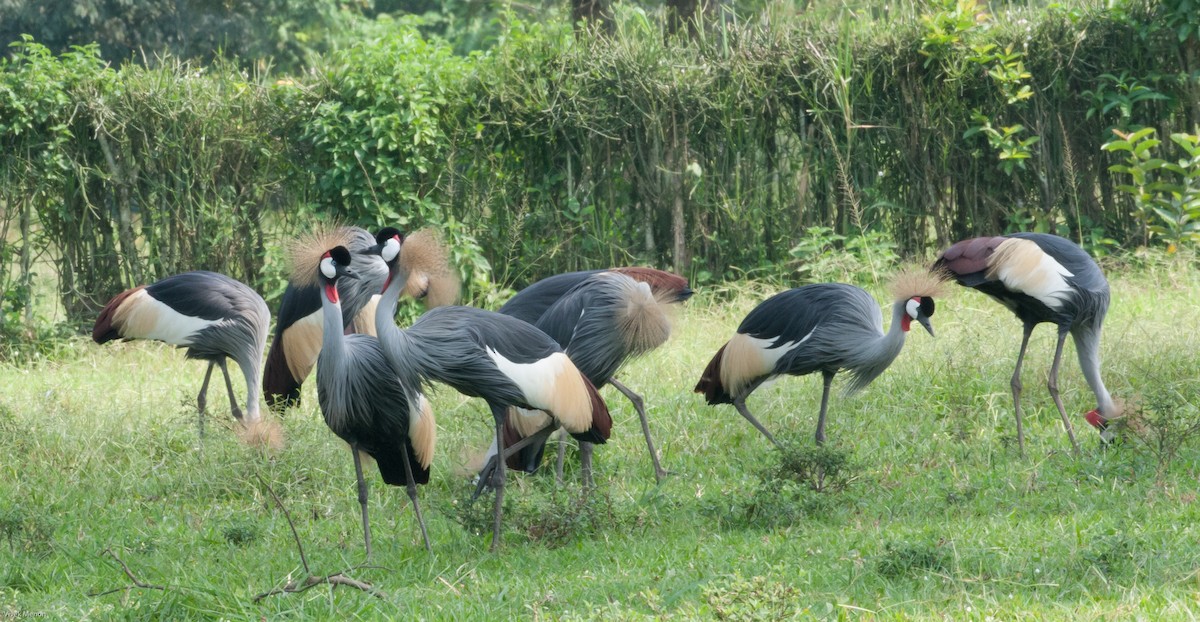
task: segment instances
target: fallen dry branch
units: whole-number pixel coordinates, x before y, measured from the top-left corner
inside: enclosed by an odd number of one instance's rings
[[[353,579],[340,572],[324,576],[310,575],[302,581],[289,581],[283,586],[258,595],[253,599],[256,603],[269,596],[284,593],[296,593],[303,592],[317,585],[328,584],[334,587],[341,585],[352,587],[361,590],[379,598],[384,598],[384,594],[374,588],[371,584]]]
[[[121,567],[125,575],[129,578],[133,585],[131,585],[114,588],[100,592],[90,593],[89,596],[94,597],[102,596],[120,591],[128,592],[135,588],[167,591],[168,587],[143,582],[135,575],[124,561],[109,548],[107,548],[100,554],[111,556]]]
[[[271,486],[257,473],[256,476],[265,487],[285,516],[297,547],[306,576],[303,580],[295,581],[290,579],[282,586],[257,595],[253,599],[256,603],[267,597],[277,594],[303,592],[317,585],[327,584],[333,587],[340,585],[356,588],[379,598],[384,598],[384,594],[376,589],[369,583],[354,579],[345,574],[348,570],[322,576],[312,574],[299,536],[289,512]]]

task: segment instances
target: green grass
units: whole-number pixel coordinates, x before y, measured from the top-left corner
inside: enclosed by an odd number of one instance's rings
[[[708,407],[691,389],[703,365],[769,288],[759,285],[722,299],[703,291],[679,313],[672,342],[622,371],[621,378],[645,396],[670,479],[656,487],[633,410],[617,393],[605,390],[616,419],[613,440],[597,450],[599,491],[589,501],[579,499],[574,454],[569,455],[568,487],[556,490],[551,476],[512,477],[502,551],[492,554],[482,507],[465,508],[471,487],[457,468],[491,433],[484,405],[442,389],[433,396],[441,433],[432,482],[420,491],[435,553],[425,553],[405,493],[370,478],[375,565],[348,571],[383,592],[383,599],[345,587],[271,596],[255,604],[253,597],[304,575],[287,521],[258,477],[269,484],[291,513],[314,574],[352,569],[364,558],[351,456],[322,423],[310,381],[303,406],[283,419],[287,447],[273,456],[240,444],[231,431],[222,390],[211,392],[209,436],[198,441],[192,405],[204,368],[171,348],[143,342],[97,346],[80,337],[35,366],[0,366],[0,617],[37,613],[49,619],[773,619],[777,618],[956,619],[1192,619],[1200,616],[1200,510],[1195,489],[1200,457],[1191,442],[1162,462],[1136,441],[1103,453],[1081,416],[1074,419],[1085,453],[1074,459],[1044,384],[1054,342],[1048,326],[1035,331],[1026,368],[1027,454],[1017,454],[1008,385],[1021,328],[1005,309],[976,293],[958,289],[937,307],[937,339],[915,330],[894,366],[859,396],[831,401],[828,434],[844,464],[845,487],[820,493],[773,478],[780,461],[768,442],[728,406]],[[1106,382],[1117,396],[1194,410],[1200,396],[1199,277],[1191,264],[1157,263],[1112,275],[1114,295],[1103,346]],[[820,390],[818,378],[785,379],[751,397],[750,407],[768,427],[804,448],[810,445]],[[1060,384],[1069,412],[1078,416],[1095,405],[1069,347]],[[140,581],[167,588],[105,591],[132,585],[108,550],[123,560]]]

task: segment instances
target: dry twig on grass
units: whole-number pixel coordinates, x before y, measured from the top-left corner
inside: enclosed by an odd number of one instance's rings
[[[128,592],[136,588],[168,591],[168,587],[143,582],[133,573],[126,563],[109,548],[107,548],[100,554],[111,556],[121,567],[125,575],[132,581],[132,585],[114,588],[100,592],[90,593],[89,596],[93,597],[97,597],[120,591]]]
[[[271,486],[258,473],[256,475],[260,482],[265,486],[277,505],[283,512],[290,528],[299,553],[306,577],[301,580],[294,580],[288,579],[283,586],[262,593],[254,597],[254,602],[259,602],[265,598],[277,594],[303,592],[317,585],[327,584],[333,587],[340,585],[356,588],[379,598],[384,598],[384,594],[376,589],[369,583],[363,582],[349,577],[345,573],[361,566],[327,575],[313,575],[311,571],[301,542],[289,512]]]

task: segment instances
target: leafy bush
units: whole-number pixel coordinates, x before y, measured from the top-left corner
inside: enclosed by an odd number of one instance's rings
[[[785,449],[779,452],[775,461],[758,473],[758,482],[745,498],[735,498],[733,508],[736,519],[753,525],[772,526],[789,525],[806,518],[826,516],[846,500],[841,494],[859,477],[862,467],[853,461],[848,450],[828,445],[815,446],[807,443],[781,438]]]
[[[507,532],[517,531],[530,541],[540,543],[549,548],[557,548],[576,540],[630,527],[634,517],[624,515],[615,507],[611,498],[604,490],[595,488],[584,492],[557,487],[549,490],[527,489],[516,495],[505,495],[503,530]],[[491,534],[492,529],[493,505],[486,496],[473,502],[455,503],[454,519],[465,529],[475,535]]]
[[[748,579],[736,574],[727,580],[705,586],[704,597],[716,619],[734,621],[756,621],[773,622],[780,619],[790,619],[807,611],[799,603],[803,594],[793,586],[760,576],[754,576]]]
[[[880,575],[893,578],[908,576],[922,572],[937,572],[947,570],[948,564],[945,555],[938,544],[922,541],[913,542],[905,541],[886,543],[883,550],[878,556],[875,564],[876,570]]]
[[[1111,166],[1111,171],[1129,176],[1130,182],[1116,187],[1132,196],[1143,224],[1145,243],[1153,236],[1165,241],[1172,250],[1180,243],[1200,243],[1200,134],[1173,133],[1170,137],[1182,153],[1178,160],[1170,161],[1156,156],[1161,141],[1155,137],[1156,129],[1144,128],[1135,132],[1125,133],[1114,130],[1118,139],[1102,145],[1105,151],[1125,154],[1125,163]]]

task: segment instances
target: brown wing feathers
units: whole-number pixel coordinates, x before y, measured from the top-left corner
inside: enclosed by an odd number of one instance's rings
[[[935,265],[944,268],[957,275],[965,275],[983,271],[987,269],[988,259],[999,245],[1006,240],[1002,236],[973,238],[956,243],[945,250]]]
[[[116,316],[119,309],[128,297],[143,289],[143,285],[122,292],[109,301],[100,313],[94,325],[92,337],[96,343],[102,344],[112,340],[124,337],[121,333],[122,327]]]
[[[702,373],[699,381],[695,387],[694,392],[704,394],[708,404],[732,403],[733,398],[726,390],[721,381],[721,367],[727,344],[721,347],[708,364]]]

